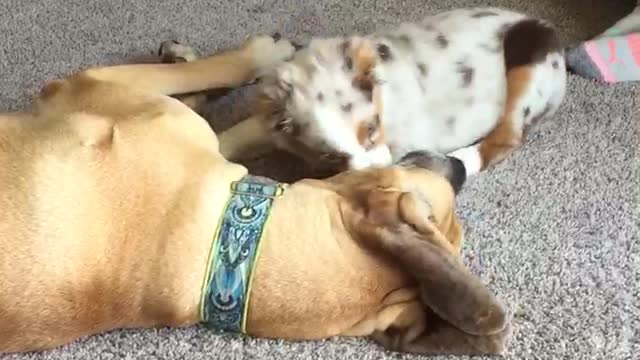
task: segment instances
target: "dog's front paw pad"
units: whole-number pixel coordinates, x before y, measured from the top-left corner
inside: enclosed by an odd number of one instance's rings
[[[197,54],[194,49],[188,46],[184,45],[172,40],[162,42],[161,44],[158,53],[163,63],[174,63],[187,62],[195,60],[198,58]]]
[[[277,33],[275,37],[264,35],[258,35],[250,37],[246,42],[244,46],[244,49],[255,62],[256,68],[261,69],[271,68],[289,59],[293,56],[295,49],[291,42],[283,38]]]

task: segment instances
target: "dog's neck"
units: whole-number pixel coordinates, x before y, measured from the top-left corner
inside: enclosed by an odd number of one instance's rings
[[[145,252],[154,251],[158,252],[156,257],[150,257],[156,265],[146,274],[140,275],[151,284],[142,296],[141,302],[145,308],[141,312],[150,318],[141,319],[144,325],[160,325],[183,326],[196,324],[200,321],[199,312],[202,285],[208,262],[208,257],[220,219],[224,214],[226,204],[231,194],[231,184],[241,179],[249,172],[242,166],[225,162],[208,173],[198,181],[191,182],[182,189],[180,203],[172,209],[168,209],[164,217],[166,222],[165,241],[145,241],[140,244],[159,244],[157,249],[140,248],[136,250]]]

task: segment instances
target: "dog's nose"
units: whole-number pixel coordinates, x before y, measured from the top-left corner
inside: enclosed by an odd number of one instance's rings
[[[466,180],[466,170],[462,161],[454,157],[447,156],[432,152],[424,151],[414,151],[407,154],[399,160],[396,164],[402,166],[414,166],[426,169],[437,173],[448,179],[456,194],[460,191]]]

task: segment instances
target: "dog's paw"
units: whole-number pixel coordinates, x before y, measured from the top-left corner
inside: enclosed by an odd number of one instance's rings
[[[293,44],[289,41],[283,38],[278,33],[273,36],[261,35],[255,35],[248,38],[242,48],[253,61],[255,66],[259,73],[267,71],[292,58],[296,50]]]
[[[179,43],[176,41],[170,40],[162,42],[158,51],[158,55],[163,63],[174,63],[187,62],[195,60],[199,57],[198,56],[194,49],[188,46]]]

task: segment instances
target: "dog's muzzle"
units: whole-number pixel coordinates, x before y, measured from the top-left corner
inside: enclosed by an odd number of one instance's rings
[[[466,169],[462,161],[454,157],[448,156],[426,151],[414,151],[407,154],[399,160],[396,164],[400,166],[414,166],[426,169],[437,173],[445,177],[449,182],[453,188],[456,194],[460,191],[466,180]]]

